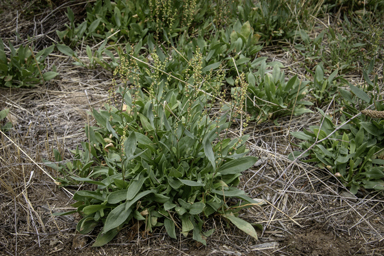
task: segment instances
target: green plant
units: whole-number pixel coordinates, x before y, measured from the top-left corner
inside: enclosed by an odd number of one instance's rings
[[[215,35],[205,40],[202,35],[188,42],[186,34],[180,36],[176,46],[177,46],[177,53],[171,58],[176,60],[180,63],[183,63],[185,59],[191,59],[194,52],[200,52],[202,56],[202,68],[203,73],[207,73],[217,69],[220,67],[228,67],[225,73],[226,78],[228,83],[233,86],[235,79],[240,72],[246,72],[251,69],[255,68],[252,58],[262,49],[262,46],[258,44],[259,37],[253,33],[253,29],[248,21],[243,24],[242,25],[238,19],[234,24],[225,30],[223,29],[219,30]]]
[[[142,221],[145,225],[145,231],[149,232],[156,227],[164,226],[169,236],[176,239],[176,226],[185,237],[193,230],[193,239],[205,244],[207,238],[214,230],[203,231],[203,225],[208,217],[217,212],[256,239],[257,235],[252,225],[235,216],[240,209],[259,203],[246,195],[244,191],[237,189],[241,172],[252,166],[258,158],[247,156],[245,144],[248,136],[232,139],[219,135],[229,128],[228,113],[219,117],[207,115],[207,107],[216,98],[200,89],[206,80],[211,82],[211,73],[203,74],[200,54],[196,54],[187,63],[186,74],[182,77],[186,82],[175,76],[167,75],[164,80],[163,71],[168,64],[160,59],[166,58],[158,47],[158,54],[151,53],[154,67],[141,63],[137,57],[129,55],[121,60],[121,66],[115,70],[114,75],[121,78],[123,85],[129,80],[134,85],[131,89],[120,87],[118,91],[124,101],[117,107],[106,103],[105,110],[91,112],[97,122],[97,127],[85,126],[88,142],[82,143],[83,150],[75,150],[75,161],[64,164],[47,162],[47,165],[59,171],[65,177],[60,180],[63,185],[70,184],[84,183],[96,185],[95,189],[78,191],[73,197],[78,202],[74,205],[83,218],[77,225],[77,230],[81,233],[88,233],[101,223],[103,227],[93,246],[101,246],[109,242],[124,226],[133,221]],[[139,44],[128,50],[133,55],[141,49]],[[229,198],[236,198],[244,201],[236,201],[234,205],[229,204]],[[61,155],[55,150],[55,161],[62,161]],[[140,85],[140,80],[146,82],[145,95]],[[140,75],[142,67],[145,76]],[[189,67],[193,72],[189,76]]]
[[[305,59],[305,67],[310,67],[311,69],[316,65],[322,61],[324,69],[332,70],[339,69],[339,73],[344,73],[353,69],[366,66],[374,58],[380,58],[383,53],[383,48],[379,41],[382,36],[383,31],[379,29],[382,25],[382,19],[377,19],[374,14],[367,15],[362,18],[355,15],[348,16],[344,15],[341,28],[334,26],[320,32],[315,38],[311,39],[309,35],[302,29],[296,33],[297,37],[301,39],[301,43],[293,45]]]
[[[313,68],[316,64],[322,60],[323,60],[323,56],[325,53],[325,46],[322,44],[324,39],[324,36],[326,32],[325,30],[321,31],[314,39],[311,39],[308,34],[305,30],[302,29],[296,32],[297,37],[300,37],[302,43],[298,43],[294,44],[295,48],[300,51],[300,53],[304,58],[306,68],[307,67]]]
[[[5,132],[9,131],[12,127],[12,123],[8,122],[6,122],[3,124],[1,124],[3,121],[7,116],[9,112],[9,109],[4,109],[0,111],[0,130]]]
[[[345,12],[349,12],[354,11],[355,13],[362,14],[369,12],[371,12],[382,13],[384,9],[384,1],[382,0],[370,0],[366,1],[350,0],[344,0],[336,1],[326,0],[324,3],[324,7],[327,11],[332,10]]]
[[[280,39],[286,39],[290,40],[294,36],[294,32],[297,26],[296,19],[293,15],[289,8],[289,5],[287,1],[274,1],[262,0],[251,10],[249,15],[253,18],[248,19],[253,23],[251,24],[257,34],[258,33],[260,35],[262,40],[266,42],[266,44],[270,44],[272,41]],[[244,21],[248,17],[243,17]]]
[[[75,194],[77,211],[84,216],[77,226],[79,233],[89,233],[98,223],[103,223],[103,228],[93,246],[100,246],[110,241],[122,227],[132,221],[144,221],[146,231],[151,231],[154,227],[165,226],[166,231],[172,238],[176,238],[176,228],[181,221],[181,233],[185,236],[193,230],[193,239],[205,244],[205,239],[214,231],[202,232],[205,218],[217,212],[257,239],[256,233],[251,225],[233,215],[241,208],[257,203],[236,187],[242,171],[252,166],[256,161],[256,157],[245,157],[246,152],[244,143],[248,138],[224,139],[217,136],[229,126],[224,117],[211,120],[207,115],[203,115],[207,97],[203,95],[196,98],[183,96],[172,90],[167,91],[162,102],[157,101],[159,94],[154,98],[146,96],[141,92],[130,92],[120,88],[124,101],[121,110],[107,104],[101,112],[92,111],[99,127],[85,127],[89,142],[84,145],[94,162],[81,177],[71,177],[76,181],[97,185],[96,191],[81,190]],[[238,198],[248,202],[239,208],[227,204],[228,198]]]
[[[4,43],[0,38],[0,85],[3,86],[16,88],[21,87],[29,87],[36,86],[36,84],[53,79],[53,78],[59,74],[53,71],[43,73],[45,68],[44,61],[53,50],[55,46],[53,45],[42,50],[35,55],[34,54],[31,47],[21,46],[16,50],[10,42],[9,45],[10,52],[6,53],[4,49]],[[53,67],[54,71],[55,67]]]
[[[74,13],[68,8],[67,13],[70,23],[65,31],[57,31],[59,38],[64,42],[69,43],[71,47],[84,38],[104,39],[108,37],[111,41],[116,41],[122,38],[131,42],[135,43],[141,40],[147,44],[147,37],[155,35],[156,39],[161,40],[165,40],[169,42],[183,31],[187,31],[191,28],[196,27],[209,27],[214,19],[216,8],[211,8],[213,1],[191,0],[184,0],[164,1],[160,0],[128,1],[118,0],[114,2],[107,0],[108,1],[97,0],[95,4],[89,4],[87,7],[87,16],[84,22],[76,27]],[[220,10],[216,15],[223,15],[224,10]],[[239,1],[231,1],[230,5],[233,9],[234,3]],[[218,22],[223,17],[217,17]]]
[[[334,95],[337,95],[337,90],[342,84],[335,81],[342,78],[336,76],[339,74],[337,69],[327,78],[324,77],[324,71],[322,65],[317,65],[315,71],[313,75],[313,84],[312,81],[309,85],[311,93],[315,99],[317,106],[323,106],[330,102],[330,101]],[[347,83],[344,79],[341,80]]]
[[[340,120],[343,123],[338,127],[332,122],[332,118],[326,115],[320,110],[323,116],[323,120],[320,126],[312,126],[303,132],[292,132],[293,136],[305,141],[298,146],[306,152],[301,156],[308,158],[303,162],[314,162],[321,168],[325,167],[338,177],[349,188],[353,194],[356,194],[360,188],[382,190],[384,190],[384,162],[382,153],[384,146],[384,120],[377,121],[367,116],[361,115],[360,111],[364,110],[369,104],[374,105],[378,111],[384,110],[383,99],[377,81],[377,75],[373,83],[368,77],[367,69],[363,72],[367,83],[366,91],[370,93],[368,95],[364,90],[353,85],[349,85],[350,91],[340,88],[338,88],[343,100],[343,110]],[[300,155],[300,152],[294,152],[290,155],[290,159]],[[362,111],[366,114],[370,111]]]
[[[55,30],[61,42],[65,43],[72,47],[76,45],[79,42],[85,39],[92,38],[96,38],[103,39],[114,33],[113,28],[105,34],[104,30],[101,32],[99,28],[101,22],[103,18],[104,13],[99,10],[98,17],[99,18],[89,19],[81,23],[80,25],[76,26],[74,13],[68,6],[66,14],[68,18],[70,23],[64,25],[68,28],[62,31]],[[100,5],[102,1],[98,1],[96,6]],[[105,28],[105,23],[104,26]]]
[[[364,67],[374,58],[382,58],[378,57],[384,53],[382,42],[380,42],[384,34],[384,31],[380,29],[383,25],[383,19],[379,17],[378,13],[370,13],[361,17],[357,15],[352,15],[350,16],[344,15],[342,26],[343,30],[343,34],[347,35],[351,44],[359,47],[358,51],[355,55],[356,62],[360,62],[360,65]]]
[[[328,59],[327,63],[331,66],[337,68],[342,72],[348,71],[356,67],[359,60],[359,56],[361,55],[361,50],[365,45],[364,43],[358,42],[352,39],[349,33],[340,32],[338,34],[336,29],[330,27],[327,34],[328,36],[329,50],[330,50]]]
[[[113,71],[118,65],[117,60],[111,51],[106,48],[107,40],[105,40],[99,47],[96,51],[92,51],[91,47],[87,45],[86,48],[86,53],[89,61],[83,61],[77,56],[76,52],[66,45],[60,44],[57,45],[58,50],[67,56],[71,57],[76,61],[72,64],[79,66],[89,68],[89,69],[96,68],[97,64],[104,68]],[[104,57],[109,57],[109,61]]]
[[[299,81],[295,75],[286,82],[284,72],[280,70],[281,63],[275,63],[266,64],[265,58],[260,58],[254,63],[260,67],[256,73],[249,72],[247,75],[248,85],[247,110],[258,123],[273,118],[286,115],[298,115],[313,112],[305,107],[313,104],[303,100],[306,94],[308,81]],[[267,71],[267,68],[272,66],[273,68],[272,72]]]
[[[356,194],[361,187],[368,189],[384,190],[384,184],[383,180],[384,176],[384,160],[380,159],[384,140],[384,121],[377,122],[375,121],[365,121],[358,119],[358,124],[352,122],[347,125],[343,125],[340,131],[333,123],[331,118],[323,113],[324,119],[321,127],[317,126],[311,127],[303,132],[291,132],[293,136],[305,141],[299,144],[299,147],[304,150],[311,149],[305,154],[301,156],[308,158],[302,162],[315,162],[319,168],[327,168],[349,188],[353,194]],[[291,159],[300,154],[300,152],[295,152],[290,155]],[[346,116],[342,115],[341,121],[346,121]]]

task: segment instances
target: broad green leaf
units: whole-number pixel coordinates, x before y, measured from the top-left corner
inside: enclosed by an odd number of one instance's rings
[[[170,198],[170,197],[160,194],[155,193],[153,197],[153,199],[155,202],[162,203],[162,204],[168,202]]]
[[[74,21],[74,14],[70,7],[67,7],[67,11],[66,15],[71,23],[75,22]]]
[[[75,56],[75,54],[73,50],[69,47],[65,45],[59,44],[57,44],[57,47],[59,51],[68,56]]]
[[[177,179],[185,185],[192,187],[200,187],[205,186],[205,184],[190,180]]]
[[[197,215],[201,213],[204,209],[205,208],[205,204],[201,202],[196,202],[192,204],[190,208],[189,213],[192,215]]]
[[[372,163],[375,164],[381,165],[384,166],[384,160],[382,159],[372,159]]]
[[[167,177],[169,185],[174,189],[176,190],[180,188],[183,184],[183,182],[182,184],[179,180],[175,179],[171,178],[173,177]]]
[[[307,113],[312,113],[314,112],[307,108],[302,108],[296,107],[294,110],[294,115],[297,116]]]
[[[231,42],[232,44],[237,41],[238,37],[238,33],[237,32],[233,30],[230,35]]]
[[[350,92],[341,88],[338,88],[340,93],[344,100],[345,100],[351,103],[353,102],[352,95]]]
[[[176,206],[175,209],[176,213],[180,216],[184,215],[187,211],[186,209],[182,207]]]
[[[94,20],[89,27],[88,32],[90,34],[94,33],[96,29],[99,25],[101,20],[101,18],[97,18],[99,19]]]
[[[349,85],[352,92],[360,99],[366,102],[367,103],[371,102],[370,101],[370,98],[364,91],[357,87],[351,84]]]
[[[342,145],[347,148],[348,148],[349,144],[350,143],[348,134],[345,132],[343,134],[342,141],[341,145]]]
[[[207,66],[202,69],[202,73],[206,73],[205,72],[213,70],[217,68],[221,65],[221,62],[217,62],[212,64],[211,64]]]
[[[133,213],[133,217],[137,220],[142,221],[146,219],[142,216],[144,215],[141,215],[139,211],[135,210]]]
[[[47,72],[43,74],[43,77],[45,81],[48,81],[56,77],[59,73],[51,71],[49,72]]]
[[[360,185],[356,184],[352,184],[351,187],[350,192],[354,195],[357,193],[360,187]]]
[[[116,24],[117,28],[120,28],[121,26],[121,14],[120,10],[116,5],[114,11]]]
[[[339,155],[336,160],[337,163],[347,163],[349,161],[350,155],[346,155],[346,156]]]
[[[363,143],[364,139],[364,129],[361,129],[360,127],[360,129],[357,133],[355,137],[355,141],[357,146],[359,146]]]
[[[91,205],[84,207],[82,210],[84,214],[89,215],[98,211],[106,208],[106,206],[104,205]]]
[[[324,155],[325,155],[331,158],[335,156],[327,149],[322,145],[321,144],[317,144],[316,147],[320,149]]]
[[[55,47],[55,44],[52,45],[42,50],[37,54],[36,54],[35,58],[40,62],[44,61],[49,54],[51,54]]]
[[[328,78],[328,83],[331,84],[338,73],[338,69],[336,69]]]
[[[211,191],[216,194],[223,196],[230,197],[236,197],[240,196],[245,195],[245,192],[236,188],[232,187],[231,187],[227,190],[218,190],[212,189]]]
[[[204,245],[206,245],[206,239],[202,236],[201,227],[197,226],[199,225],[194,224],[193,234],[193,238],[194,240],[199,242],[203,244]]]
[[[132,213],[132,208],[125,208],[128,203],[128,202],[121,204],[115,208],[109,213],[105,222],[104,227],[102,233],[104,234],[111,230],[115,229],[126,221],[131,213]]]
[[[164,221],[164,225],[168,235],[172,238],[176,239],[175,224],[173,221],[167,218]]]
[[[106,127],[106,120],[97,110],[96,112],[96,108],[95,110],[94,108],[92,112],[94,117],[99,125],[103,127],[103,128]]]
[[[134,155],[134,153],[136,150],[137,145],[137,141],[136,137],[135,132],[131,132],[131,133],[127,139],[125,140],[124,145],[125,155],[129,158]]]
[[[236,174],[246,170],[251,167],[256,163],[257,159],[258,158],[249,156],[247,157],[240,158],[238,159],[232,160],[226,163],[219,167],[218,171],[221,175]]]
[[[290,91],[293,87],[297,80],[297,75],[293,76],[287,83],[285,89],[285,91]]]
[[[364,130],[373,135],[377,137],[383,134],[384,133],[384,129],[379,129],[373,124],[371,123],[373,122],[360,122],[361,126],[365,129]]]
[[[238,66],[242,64],[246,63],[250,61],[250,58],[241,58],[236,61],[236,65]]]
[[[381,180],[377,181],[371,181],[365,180],[364,182],[363,180],[364,186],[364,188],[368,189],[383,190],[384,190],[384,181]]]
[[[91,217],[86,217],[82,219],[78,222],[78,223],[76,227],[76,231],[77,231],[82,234],[87,234],[91,232],[98,224],[98,222],[93,219],[95,218]]]
[[[2,109],[4,110],[0,111],[0,121],[4,119],[8,114],[9,113],[9,109]]]
[[[191,221],[189,217],[189,215],[183,215],[182,217],[181,215],[182,225],[182,233],[184,236],[185,237],[187,236],[189,231],[193,230],[194,227],[192,222]]]
[[[240,34],[243,35],[246,40],[247,40],[249,36],[251,33],[251,29],[252,29],[249,21],[248,21],[244,23],[241,29]]]
[[[190,210],[191,206],[191,203],[187,202],[181,198],[178,198],[178,201],[181,207],[185,208],[186,210]]]
[[[71,178],[73,178],[73,179],[78,181],[87,183],[92,184],[103,186],[105,185],[105,184],[99,181],[96,181],[89,178],[84,178],[72,176]],[[79,192],[81,192],[80,190]]]
[[[171,210],[172,209],[178,205],[171,203],[173,202],[168,201],[164,203],[164,210],[167,211]]]
[[[127,189],[122,189],[115,191],[111,193],[108,197],[108,203],[111,204],[116,204],[121,202],[125,200],[126,200],[127,193]]]
[[[354,157],[355,159],[359,157],[367,148],[368,143],[366,142],[365,142],[359,146],[356,150]]]
[[[256,85],[256,79],[253,73],[251,72],[249,72],[247,77],[248,79],[248,81],[249,85],[254,86]]]
[[[129,201],[133,199],[141,189],[144,183],[147,178],[148,177],[141,176],[140,173],[138,179],[135,179],[128,188],[127,192],[126,196],[127,195],[126,199]]]
[[[93,58],[93,56],[91,48],[87,45],[86,48],[86,52],[89,59],[92,60]]]
[[[138,143],[140,147],[144,147],[150,149],[152,152],[155,151],[155,148],[152,142],[148,137],[141,133],[137,132],[135,132],[135,135]]]
[[[237,227],[241,230],[243,231],[257,240],[258,238],[257,234],[255,230],[251,224],[239,218],[234,216],[233,213],[227,213],[222,215],[228,219]]]
[[[371,167],[370,170],[363,173],[368,179],[378,180],[384,178],[383,167]]]
[[[142,125],[145,130],[145,131],[149,132],[147,131],[152,131],[154,130],[152,126],[148,120],[147,117],[146,117],[140,113],[139,112],[140,121]]]
[[[113,136],[117,139],[119,139],[119,137],[116,132],[110,124],[108,119],[106,119],[106,127],[108,131],[112,133]]]
[[[116,228],[104,233],[105,232],[100,232],[96,239],[94,245],[93,243],[92,247],[99,247],[104,245],[111,241],[118,233],[119,232],[117,228]]]
[[[204,152],[206,156],[210,162],[214,170],[216,169],[215,157],[214,154],[211,143],[210,143],[209,139],[203,141],[204,147]]]
[[[149,190],[141,192],[140,193],[136,195],[137,196],[130,201],[127,201],[125,206],[127,210],[129,208],[139,200],[144,197],[152,193],[154,193],[157,191],[153,190]]]
[[[317,81],[317,82],[321,82],[322,83],[324,79],[324,73],[322,67],[319,65],[317,65],[315,73],[315,77]]]

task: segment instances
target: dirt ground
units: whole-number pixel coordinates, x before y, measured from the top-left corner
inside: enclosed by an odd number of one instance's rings
[[[108,99],[113,75],[102,69],[91,70],[73,66],[72,61],[65,56],[57,54],[49,59],[50,63],[56,65],[60,75],[53,80],[37,88],[29,89],[10,89],[0,88],[0,109],[7,107],[11,111],[7,119],[13,123],[14,130],[0,137],[0,255],[204,255],[308,255],[312,256],[341,255],[384,255],[384,233],[383,194],[364,190],[354,196],[329,172],[300,162],[287,169],[291,162],[286,158],[292,141],[289,133],[320,122],[320,115],[308,114],[295,118],[281,118],[277,127],[272,121],[258,125],[252,123],[243,131],[251,136],[248,145],[251,154],[260,158],[254,167],[244,173],[240,185],[252,198],[263,199],[266,203],[262,206],[243,210],[241,217],[254,224],[261,224],[262,228],[258,230],[259,240],[254,240],[218,216],[207,221],[206,230],[213,227],[217,230],[207,239],[207,247],[193,240],[191,236],[174,239],[169,238],[164,229],[157,229],[151,234],[144,233],[141,223],[134,223],[122,230],[116,238],[106,246],[99,248],[91,247],[99,229],[85,236],[76,233],[75,229],[80,216],[76,215],[53,216],[52,213],[63,212],[73,209],[71,196],[78,188],[68,186],[67,191],[57,186],[49,176],[57,177],[57,172],[42,165],[44,159],[53,161],[52,149],[58,149],[68,161],[73,156],[72,151],[85,139],[84,124],[94,122],[88,112],[93,108],[99,109]],[[66,1],[57,1],[57,6],[62,6],[49,19],[49,10],[34,10],[45,15],[38,16],[45,32],[63,28],[61,20],[65,20]],[[285,53],[272,47],[267,47],[259,54],[287,65],[294,62]],[[10,39],[14,29],[14,13],[0,18],[5,25],[0,31],[3,40]],[[19,27],[25,37],[34,26],[31,22],[19,22]],[[37,42],[42,48],[55,36],[46,34]],[[80,4],[76,6],[80,15],[84,5]],[[239,133],[234,126],[231,132],[235,135]],[[85,53],[85,49],[79,49],[79,53]]]

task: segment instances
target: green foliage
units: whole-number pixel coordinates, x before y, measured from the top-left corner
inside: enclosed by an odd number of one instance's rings
[[[382,0],[368,0],[364,1],[354,0],[344,0],[336,1],[328,0],[324,2],[324,7],[327,11],[330,10],[340,11],[347,12],[351,12],[353,11],[358,14],[363,14],[369,12],[371,12],[382,13],[384,9],[384,1]]]
[[[96,51],[93,51],[91,47],[87,45],[86,48],[86,53],[89,61],[82,61],[72,49],[66,45],[60,44],[57,45],[58,50],[67,56],[71,57],[76,61],[72,64],[79,66],[84,67],[91,69],[96,68],[97,64],[106,69],[113,71],[118,65],[118,61],[110,50],[106,48],[107,40],[105,40],[99,47]],[[109,62],[108,60],[109,57]]]
[[[298,34],[301,39],[303,44],[298,44],[294,47],[299,50],[301,55],[305,57],[305,61],[309,66],[313,66],[317,63],[321,61],[323,62],[325,67],[333,70],[338,69],[340,73],[344,73],[356,67],[359,60],[360,53],[365,44],[351,41],[351,38],[346,35],[348,34],[338,33],[334,28],[330,27],[328,31],[324,30],[314,39],[310,39],[307,33],[302,29]],[[324,38],[324,35],[327,35],[326,40]],[[328,45],[328,49],[324,46]],[[324,39],[326,44],[324,44]]]
[[[327,34],[328,36],[329,47],[330,49],[328,62],[332,67],[336,67],[340,69],[340,71],[347,71],[352,69],[356,67],[357,63],[357,56],[360,55],[360,50],[363,48],[365,44],[359,42],[355,43],[344,33],[339,33],[334,29],[330,27]]]
[[[381,150],[384,140],[384,121],[377,122],[375,121],[364,121],[358,118],[358,123],[353,123],[343,126],[343,128],[335,132],[336,127],[329,116],[324,115],[324,121],[322,127],[314,126],[303,132],[292,132],[293,136],[305,141],[298,145],[304,150],[307,149],[318,140],[329,137],[320,143],[318,143],[305,155],[308,159],[303,162],[316,162],[318,167],[323,168],[325,167],[338,177],[351,191],[354,195],[362,187],[368,189],[384,190],[384,184],[383,180],[384,176],[384,160],[376,158]],[[299,152],[295,152],[290,155],[291,160],[295,156],[299,155]],[[342,121],[345,121],[345,116],[342,116]]]
[[[342,34],[347,37],[351,48],[356,48],[351,53],[354,60],[352,60],[362,67],[366,67],[373,58],[381,58],[380,55],[384,54],[384,48],[381,39],[383,38],[384,32],[381,28],[382,26],[382,22],[384,17],[380,18],[380,16],[376,13],[369,13],[363,17],[356,15],[352,15],[350,16],[344,15],[342,26]]]
[[[301,149],[306,150],[315,143],[317,144],[305,155],[308,159],[303,162],[316,162],[320,168],[326,167],[348,187],[350,187],[351,193],[356,194],[361,187],[368,189],[384,190],[384,177],[383,156],[381,152],[384,145],[384,120],[376,121],[361,115],[351,120],[348,124],[344,125],[339,130],[333,123],[331,118],[319,110],[324,117],[323,126],[312,126],[307,130],[303,132],[292,132],[292,135],[304,141],[298,145]],[[369,69],[364,72],[367,85],[366,92],[360,88],[350,84],[350,92],[339,87],[339,91],[342,96],[345,110],[340,118],[343,123],[350,119],[370,104],[374,103],[377,110],[384,110],[384,105],[380,94],[376,76],[374,83],[367,76]],[[300,152],[295,152],[289,156],[292,158],[300,154]],[[323,140],[319,144],[318,140]]]
[[[312,68],[320,62],[322,62],[325,69],[333,70],[338,69],[340,73],[344,73],[354,69],[366,66],[373,58],[377,58],[383,54],[384,50],[380,41],[384,32],[380,29],[382,20],[375,20],[375,15],[367,15],[363,18],[356,16],[349,17],[344,14],[342,27],[330,27],[326,30],[321,31],[315,38],[311,39],[305,30],[301,30],[296,33],[301,42],[293,46],[299,50],[301,55],[305,58],[305,66]]]
[[[53,51],[55,45],[48,47],[34,55],[28,46],[21,46],[17,49],[9,42],[9,47],[10,51],[8,57],[4,49],[4,43],[0,38],[0,86],[13,87],[11,88],[28,87],[32,87],[39,83],[53,79],[58,73],[53,71],[42,73],[45,68],[44,61],[49,54]]]
[[[79,213],[84,216],[77,226],[79,233],[88,233],[99,223],[103,223],[103,229],[93,245],[100,246],[110,241],[125,224],[132,220],[144,221],[146,231],[164,225],[168,234],[175,239],[176,224],[181,221],[181,233],[185,236],[193,230],[193,239],[205,244],[207,233],[203,233],[202,228],[205,218],[216,212],[228,214],[236,211],[227,204],[227,198],[240,198],[248,204],[257,203],[236,187],[242,172],[251,167],[256,161],[256,157],[246,157],[245,142],[248,137],[232,139],[218,137],[219,133],[230,126],[225,117],[210,119],[207,115],[203,115],[207,97],[202,95],[195,99],[180,94],[175,90],[164,90],[163,101],[146,96],[139,92],[120,90],[125,102],[121,109],[105,104],[106,110],[92,111],[99,127],[86,127],[88,142],[83,144],[84,153],[94,164],[90,165],[83,158],[77,161],[84,161],[80,177],[70,177],[76,181],[97,185],[96,191],[78,191],[74,196]],[[245,229],[250,228],[246,222],[226,216],[236,225]]]
[[[73,12],[68,6],[67,8],[67,12],[66,14],[70,22],[70,25],[66,24],[64,25],[68,28],[64,31],[60,31],[56,30],[56,32],[61,42],[63,42],[71,46],[77,45],[76,44],[76,43],[82,40],[85,33],[87,29],[87,23],[85,22],[76,27],[75,21],[75,17]],[[88,31],[88,34],[90,34],[90,31]]]
[[[288,2],[283,0],[275,1],[261,0],[255,7],[251,9],[246,16],[246,12],[241,16],[244,21],[248,20],[252,22],[251,24],[255,31],[260,35],[262,40],[269,44],[274,40],[283,39],[290,39],[294,36],[294,32],[297,26],[296,18],[289,8]]]
[[[266,58],[260,58],[256,61],[259,68],[256,73],[247,73],[248,87],[247,109],[252,116],[258,122],[262,122],[268,119],[275,118],[279,116],[290,115],[290,114],[299,115],[312,112],[304,106],[312,105],[312,102],[303,101],[307,89],[306,87],[309,82],[305,81],[299,81],[295,75],[286,82],[284,72],[280,70],[281,63],[269,63],[267,66]],[[268,66],[273,68],[272,73],[267,70]]]
[[[372,59],[369,65],[365,68],[363,72],[363,76],[365,81],[365,85],[360,88],[350,84],[350,91],[346,90],[342,88],[339,88],[339,92],[342,97],[343,102],[342,103],[346,111],[344,113],[347,117],[351,117],[359,112],[369,106],[369,104],[374,104],[375,109],[379,111],[383,111],[384,107],[382,91],[380,87],[379,78],[377,73],[372,81],[369,77],[369,73],[370,75],[373,71],[376,60]]]
[[[0,130],[5,132],[9,131],[12,127],[12,124],[9,122],[4,122],[6,123],[2,125],[3,122],[7,116],[9,112],[9,109],[4,109],[0,111]]]
[[[327,63],[328,62],[324,59],[325,51],[323,43],[322,45],[326,31],[324,30],[317,35],[315,39],[311,39],[305,30],[302,29],[296,32],[297,37],[301,39],[301,43],[297,43],[293,46],[298,50],[299,50],[301,55],[305,58],[304,60],[306,66],[310,66],[312,68],[315,64],[313,63],[317,63],[321,61],[325,63]]]
[[[337,83],[337,79],[341,79],[344,83],[348,83],[343,79],[337,77],[338,73],[337,69],[330,74],[328,78],[325,78],[324,73],[323,67],[321,65],[317,65],[314,74],[312,73],[314,80],[308,85],[312,88],[310,91],[314,98],[317,106],[323,106],[328,104],[334,95],[337,95],[337,89],[342,86],[342,83]]]
[[[188,58],[190,59],[194,51],[200,52],[202,56],[202,67],[204,73],[226,66],[229,67],[225,74],[227,81],[230,85],[234,85],[234,77],[237,77],[239,73],[246,72],[251,68],[255,67],[251,61],[254,56],[262,49],[262,46],[258,44],[258,36],[254,34],[249,22],[243,23],[242,25],[238,19],[234,24],[225,30],[223,29],[219,30],[215,35],[207,39],[202,36],[195,38],[188,42],[187,36],[184,34],[180,37],[177,43],[177,47],[178,51],[182,56],[173,56],[172,59],[176,57],[178,62],[184,62],[184,58]],[[183,58],[183,56],[188,56]]]
[[[222,16],[232,15],[240,1],[231,1],[223,6],[220,0],[209,1],[197,0],[182,0],[166,1],[156,0],[132,1],[118,0],[114,2],[107,0],[105,1],[97,0],[95,4],[89,4],[87,8],[87,16],[85,21],[79,25],[75,25],[75,18],[73,12],[68,8],[67,13],[70,23],[65,31],[56,31],[59,37],[62,41],[74,46],[79,40],[92,38],[101,40],[110,37],[110,40],[115,41],[123,38],[133,43],[143,40],[145,44],[149,35],[155,36],[159,40],[164,40],[169,42],[183,31],[188,31],[192,29],[212,27],[214,21],[218,25],[223,25],[227,17]]]
[[[124,100],[118,108],[107,103],[104,110],[92,112],[98,126],[94,127],[86,126],[87,142],[82,143],[82,150],[74,150],[75,160],[66,164],[46,162],[46,165],[56,169],[61,175],[60,181],[62,185],[86,183],[95,185],[95,190],[79,190],[74,196],[76,209],[83,217],[76,227],[80,233],[89,233],[100,223],[103,227],[93,246],[101,246],[107,243],[127,224],[132,221],[144,221],[146,231],[151,232],[155,227],[164,226],[170,237],[176,238],[176,227],[185,237],[192,231],[192,238],[204,244],[207,238],[214,230],[203,231],[203,225],[206,219],[215,213],[219,213],[248,234],[258,239],[253,226],[235,216],[239,210],[257,203],[246,195],[244,191],[237,189],[241,172],[253,166],[258,158],[245,156],[247,152],[245,145],[248,136],[232,139],[218,136],[230,126],[228,119],[229,112],[219,117],[208,115],[207,110],[220,88],[224,76],[213,77],[211,68],[204,71],[202,56],[197,47],[197,52],[189,52],[188,59],[176,50],[167,58],[161,48],[153,48],[150,54],[152,64],[149,66],[139,61],[146,59],[138,54],[143,51],[141,41],[135,47],[126,49],[129,54],[122,56],[120,65],[114,72],[114,84],[123,83],[125,90],[121,86],[118,91]],[[243,200],[234,207],[227,204],[230,197]],[[60,154],[55,150],[55,162],[62,162]],[[69,48],[61,47],[61,51],[72,54]],[[165,74],[160,70],[171,72],[174,78]],[[131,90],[125,86],[128,82],[134,85]],[[208,94],[201,89],[211,90],[212,94]],[[145,88],[146,94],[140,88]]]

